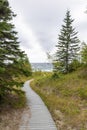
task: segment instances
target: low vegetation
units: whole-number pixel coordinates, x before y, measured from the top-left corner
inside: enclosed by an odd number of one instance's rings
[[[72,26],[73,19],[71,19],[70,11],[66,11],[66,16],[64,20],[64,24],[59,36],[59,41],[57,46],[56,61],[54,58],[54,67],[55,73],[49,72],[34,72],[33,77],[35,80],[31,83],[32,87],[42,98],[46,104],[52,114],[58,128],[58,129],[63,130],[87,130],[87,75],[87,46],[85,43],[84,45],[81,52],[80,52],[78,43],[79,43],[79,41],[77,37],[77,32],[75,32],[73,27]],[[18,128],[23,110],[25,109],[26,103],[25,93],[23,92],[21,88],[23,86],[23,82],[27,80],[26,76],[27,77],[31,76],[32,72],[31,66],[27,56],[24,51],[21,50],[18,38],[17,33],[15,30],[15,26],[12,22],[13,18],[16,16],[12,10],[9,4],[8,0],[0,0],[0,130],[17,130]],[[84,69],[79,67],[82,67],[83,64],[84,68]],[[78,52],[79,52],[81,53],[79,55]],[[80,60],[78,59],[81,58]],[[62,72],[61,74],[59,73]]]
[[[51,112],[54,119],[58,128],[58,130],[87,130],[87,68],[81,69],[81,68],[76,71],[68,74],[63,75],[65,74],[50,73],[42,72],[35,72],[35,77],[37,77],[31,84],[32,87],[42,98],[50,111]]]
[[[0,130],[18,130],[19,128],[19,124],[20,126],[22,116],[24,111],[29,111],[29,109],[27,105],[26,104],[26,99],[25,94],[20,87],[13,86],[17,89],[17,91],[21,92],[18,94],[14,92],[10,93],[11,94],[5,95],[2,99],[1,101],[0,99]],[[16,81],[19,82],[26,82],[24,81],[29,80],[29,77],[23,76],[21,78],[21,74],[17,79],[16,77]]]

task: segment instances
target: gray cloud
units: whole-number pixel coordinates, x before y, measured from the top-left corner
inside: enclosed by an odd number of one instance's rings
[[[60,31],[61,25],[63,24],[63,20],[65,16],[66,10],[69,9],[71,10],[72,19],[73,17],[75,20],[75,24],[77,31],[81,32],[79,34],[79,35],[81,38],[81,40],[85,39],[86,41],[86,31],[87,21],[85,21],[86,20],[85,18],[82,22],[82,19],[84,15],[84,11],[86,7],[86,1],[84,0],[48,0],[9,0],[10,3],[15,13],[17,13],[17,18],[18,20],[19,16],[23,17],[24,21],[24,25],[25,24],[31,28],[37,38],[39,43],[43,50],[44,51],[52,51],[56,44],[57,44],[57,40],[58,34]],[[27,40],[26,37],[26,36],[22,34],[22,32],[18,35],[21,35],[20,38],[22,41],[21,45],[32,48],[31,42],[29,42],[29,36]],[[86,14],[85,17],[87,17]],[[83,13],[80,13],[81,12]],[[20,30],[19,31],[20,33]]]

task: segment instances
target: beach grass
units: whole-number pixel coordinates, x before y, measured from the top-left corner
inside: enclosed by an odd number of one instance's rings
[[[38,72],[36,78],[35,76],[35,80],[31,83],[32,88],[39,94],[47,106],[51,113],[55,121],[58,128],[58,130],[87,130],[87,75],[83,73],[85,73],[87,72],[83,70],[85,69],[80,69],[76,71],[69,74],[57,74],[56,78],[54,75],[54,73]]]

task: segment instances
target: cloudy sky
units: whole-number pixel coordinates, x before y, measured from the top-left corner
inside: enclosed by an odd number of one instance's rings
[[[75,19],[73,25],[79,33],[78,34],[79,39],[82,41],[83,41],[87,42],[87,32],[86,34],[87,28],[87,14],[84,13],[87,7],[87,1],[85,0],[9,0],[10,6],[11,6],[13,11],[17,14],[17,17],[13,21],[16,27],[16,29],[18,32],[21,48],[26,51],[30,60],[30,62],[46,62],[47,60],[47,58],[46,53],[49,52],[52,54],[54,53],[56,49],[55,46],[56,45],[58,40],[57,38],[61,28],[62,23],[63,25],[63,20],[65,16],[67,8],[68,9],[71,11],[72,18]]]

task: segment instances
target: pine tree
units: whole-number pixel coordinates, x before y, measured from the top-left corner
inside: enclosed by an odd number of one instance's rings
[[[83,64],[87,67],[87,44],[84,42],[82,43],[83,45],[81,53],[81,59]]]
[[[57,72],[59,68],[60,70],[61,68],[61,70],[66,72],[67,74],[69,71],[69,64],[75,59],[77,59],[79,48],[78,44],[79,42],[79,38],[78,40],[77,33],[79,32],[75,32],[75,28],[73,28],[72,24],[74,20],[71,18],[70,12],[71,11],[67,10],[65,19],[64,20],[64,25],[62,25],[62,28],[60,32],[58,44],[56,45],[57,49],[56,56],[56,64],[59,63],[57,64],[61,66],[60,67],[56,66],[55,69]]]
[[[32,70],[31,65],[27,56],[26,54],[24,57],[20,57],[20,59],[18,59],[17,63],[16,61],[17,67],[17,69],[21,71],[21,75],[30,76],[32,75]],[[14,63],[14,65],[15,65],[15,64]]]
[[[2,59],[4,63],[5,62],[13,61],[17,58],[19,57],[17,56],[22,56],[23,52],[19,49],[19,42],[17,41],[18,39],[16,35],[17,35],[17,33],[14,29],[14,25],[10,22],[13,22],[11,21],[15,15],[11,10],[9,6],[9,4],[7,0],[0,0],[0,47],[1,53],[0,58],[2,63]]]
[[[12,25],[12,18],[16,16],[12,11],[9,5],[9,2],[6,0],[0,0],[0,96],[2,96],[9,92],[16,91],[14,87],[14,85],[18,86],[19,84],[19,83],[15,81],[15,77],[20,73],[22,72],[16,68],[18,67],[16,63],[19,61],[17,60],[21,58],[19,57],[25,57],[25,56],[24,52],[20,50],[19,45],[17,34],[16,30],[15,32],[15,27],[13,23]]]

